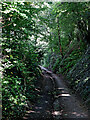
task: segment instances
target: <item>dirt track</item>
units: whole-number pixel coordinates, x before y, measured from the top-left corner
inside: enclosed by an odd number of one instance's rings
[[[54,74],[50,71],[49,71],[46,69],[42,67],[41,68],[43,72],[42,90],[42,93],[39,99],[36,103],[35,105],[32,109],[32,110],[27,111],[27,112],[24,118],[22,119],[27,120],[61,120],[59,119],[64,120],[75,120],[73,119],[78,120],[89,120],[87,109],[85,108],[75,96],[73,93],[72,95],[70,91],[63,81],[61,77],[59,77],[55,74]]]

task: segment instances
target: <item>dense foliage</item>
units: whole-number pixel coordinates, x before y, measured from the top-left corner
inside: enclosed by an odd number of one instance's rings
[[[53,57],[55,55],[53,54],[62,55],[61,59],[62,61],[62,56],[64,61],[65,59],[65,63],[63,60],[63,67],[64,67],[68,68],[66,70],[68,71],[71,65],[75,64],[75,60],[76,60],[81,56],[83,51],[88,43],[89,45],[89,4],[87,3],[55,3],[52,8],[51,7],[48,13],[48,16],[46,15],[49,20],[48,24],[46,25],[49,27],[50,31],[50,33],[47,39],[48,39],[49,45],[49,49],[50,53],[49,51],[48,55],[49,53],[51,58],[51,53]],[[58,65],[58,62],[57,63]]]
[[[8,120],[17,119],[21,117],[26,110],[25,105],[27,105],[27,101],[29,101],[33,104],[37,98],[36,92],[35,90],[35,86],[39,79],[41,79],[40,72],[41,74],[40,68],[37,66],[40,64],[52,70],[56,73],[62,73],[66,75],[71,71],[73,67],[82,56],[83,55],[85,50],[90,43],[89,38],[89,19],[90,15],[89,10],[89,3],[77,2],[79,3],[69,3],[67,2],[63,3],[59,2],[55,3],[49,2],[48,3],[44,2],[39,2],[41,3],[35,2],[3,2],[2,5],[2,55],[3,77],[2,83],[3,105],[3,120]],[[76,84],[76,79],[74,80]]]
[[[89,54],[89,45],[90,47],[89,34],[90,34],[89,27],[90,14],[89,9],[89,3],[62,3],[58,2],[58,3],[52,5],[52,7],[48,9],[48,12],[46,9],[46,14],[44,15],[47,19],[45,23],[49,31],[49,34],[47,34],[48,48],[47,47],[48,51],[46,55],[45,53],[44,61],[43,59],[42,64],[50,69],[54,72],[59,74],[63,74],[69,79],[65,82],[68,82],[70,87],[72,88],[76,91],[80,93],[81,96],[87,104],[90,104],[90,100],[89,91],[90,91],[89,82],[90,75],[89,74],[89,69],[90,64],[88,60],[90,59],[90,56],[84,51],[88,51]]]
[[[23,114],[25,110],[25,105],[27,105],[27,101],[29,101],[33,103],[36,100],[37,96],[35,92],[35,84],[38,80],[40,76],[40,70],[38,66],[39,63],[42,56],[42,53],[39,49],[38,51],[38,46],[36,46],[36,35],[38,32],[35,27],[36,23],[36,17],[39,11],[42,10],[43,12],[43,9],[37,8],[35,8],[35,4],[29,3],[13,3],[9,2],[7,3],[2,3],[2,56],[3,58],[2,65],[4,69],[3,70],[3,75],[2,86],[3,86],[2,90],[3,100],[2,98],[3,104],[3,119],[18,119],[18,117],[22,116],[22,112]],[[33,40],[32,38],[33,35]]]

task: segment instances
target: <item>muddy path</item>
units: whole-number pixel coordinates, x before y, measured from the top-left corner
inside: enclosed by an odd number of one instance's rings
[[[42,86],[42,92],[39,99],[36,103],[35,106],[33,106],[32,110],[28,110],[26,114],[23,118],[25,120],[75,120],[89,120],[89,114],[86,107],[82,105],[82,104],[77,98],[74,94],[72,94],[70,90],[66,85],[63,80],[62,77],[59,77],[55,74],[45,68],[41,66],[40,66],[42,70],[43,75]]]

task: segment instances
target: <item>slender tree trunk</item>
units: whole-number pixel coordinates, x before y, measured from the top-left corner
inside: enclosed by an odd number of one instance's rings
[[[59,44],[60,52],[62,56],[63,59],[62,46],[61,48],[61,43],[60,38],[61,40],[60,35],[60,29],[59,22],[59,18],[57,18],[58,30],[58,34]]]
[[[24,93],[25,95],[26,87],[26,79],[24,77]]]

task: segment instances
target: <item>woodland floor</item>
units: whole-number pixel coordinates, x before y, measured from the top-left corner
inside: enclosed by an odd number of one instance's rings
[[[40,93],[40,97],[39,98],[36,102],[36,104],[31,108],[33,109],[28,110],[24,117],[23,116],[23,120],[89,120],[89,115],[87,109],[82,103],[75,95],[76,94],[72,94],[71,90],[69,89],[63,80],[62,77],[59,77],[55,74],[42,67],[41,68],[43,72],[42,89]]]

